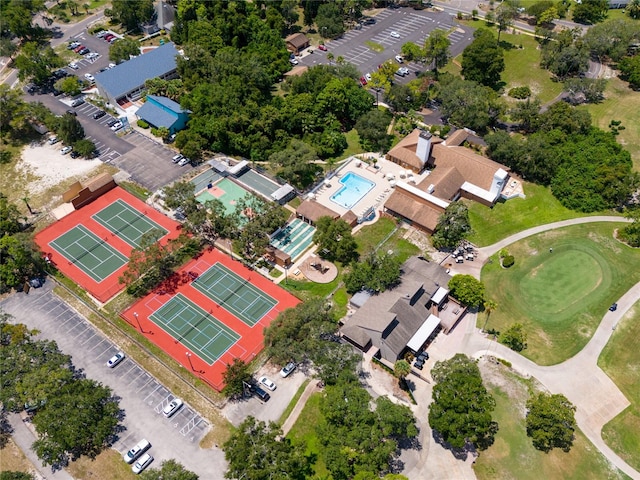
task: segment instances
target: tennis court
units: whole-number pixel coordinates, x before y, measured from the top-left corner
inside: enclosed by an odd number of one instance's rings
[[[128,262],[128,258],[107,243],[105,239],[100,238],[80,224],[50,242],[48,244],[67,260],[69,265],[73,264],[96,282],[101,282]]]
[[[239,185],[228,179],[224,178],[211,188],[204,191],[195,197],[197,201],[204,204],[207,201],[216,199],[222,202],[227,213],[230,214],[234,213],[237,203],[247,195],[253,195],[253,194]]]
[[[250,283],[251,277],[244,279],[220,263],[215,263],[192,283],[193,287],[226,309],[246,324],[251,327],[258,323],[278,302],[271,297],[263,293]]]
[[[130,206],[120,199],[119,199],[91,216],[95,221],[109,230],[113,236],[118,236],[134,248],[138,248],[142,237],[149,232],[153,230],[159,230],[157,241],[169,232],[167,230],[148,218],[146,210],[142,212]]]
[[[280,185],[274,182],[268,178],[251,169],[248,169],[236,177],[239,182],[260,193],[268,198],[276,191],[280,188]]]
[[[179,342],[185,345],[211,366],[242,337],[215,318],[212,314],[203,310],[180,293],[178,293],[152,314],[149,317],[152,321]]]

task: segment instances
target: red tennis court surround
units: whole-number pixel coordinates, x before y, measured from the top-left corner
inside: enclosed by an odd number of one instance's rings
[[[175,360],[218,391],[223,388],[223,374],[228,366],[236,357],[246,362],[251,361],[263,348],[263,330],[284,310],[295,306],[301,301],[266,278],[216,249],[212,248],[190,262],[171,278],[149,295],[145,297],[123,312],[121,316],[145,336],[174,358]],[[183,295],[205,312],[240,336],[235,343],[211,364],[202,358],[193,350],[166,331],[166,329],[149,318],[178,294]],[[245,282],[246,287],[263,293],[278,302],[252,326],[239,318],[232,312],[237,310],[237,304],[223,302],[219,304],[209,296],[193,286],[193,282],[215,265],[223,265],[236,280],[240,279]],[[201,329],[203,325],[194,325],[194,328]]]
[[[82,264],[64,253],[58,246],[68,232],[84,231],[88,230],[92,239],[97,240],[103,245],[102,251],[115,250],[129,259],[133,247],[116,233],[97,222],[92,216],[110,206],[119,200],[135,211],[139,213],[141,217],[153,222],[168,231],[160,240],[160,244],[165,244],[170,239],[178,237],[180,233],[180,224],[170,219],[119,187],[116,187],[89,204],[59,220],[37,234],[34,239],[43,253],[64,275],[72,279],[100,302],[105,302],[124,289],[125,285],[119,283],[118,279],[126,269],[127,264],[115,268],[113,272],[100,281],[93,277],[84,270]]]

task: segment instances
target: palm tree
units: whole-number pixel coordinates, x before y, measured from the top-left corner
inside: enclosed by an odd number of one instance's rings
[[[89,13],[90,5],[88,3],[84,3],[82,6],[84,10],[85,8],[86,15],[90,14]]]
[[[336,59],[336,63],[339,65],[344,65],[345,61],[344,57],[340,55]]]
[[[329,64],[332,65],[332,62],[334,58],[334,54],[330,52],[326,54],[326,56],[329,61]]]
[[[411,366],[406,360],[402,359],[397,361],[394,365],[394,374],[400,381],[402,383],[404,379],[408,376],[411,371]]]
[[[498,306],[498,305],[495,301],[487,299],[483,302],[484,309],[486,316],[485,324],[484,324],[483,329],[484,331],[489,319],[489,318],[491,314]]]

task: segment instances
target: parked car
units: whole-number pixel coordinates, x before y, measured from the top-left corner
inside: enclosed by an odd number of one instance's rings
[[[403,61],[404,61],[402,56],[401,55],[397,55],[396,54],[395,59],[398,63],[403,63]]]
[[[69,63],[68,67],[72,69],[76,70],[80,67],[74,62],[70,62],[72,63]]]
[[[142,472],[145,469],[152,463],[154,459],[150,454],[146,453],[139,459],[139,460],[135,462],[132,468],[133,473],[138,474]]]
[[[275,383],[267,377],[263,376],[259,378],[259,383],[268,389],[274,392],[277,387]]]
[[[293,66],[294,64],[294,66],[299,64],[299,61],[297,59],[293,58],[292,57],[289,61]]]
[[[323,44],[322,44],[318,46],[318,49],[322,51],[326,51],[329,49]]]
[[[363,19],[362,22],[363,25],[372,25],[376,23],[376,20],[373,18],[369,17]]]
[[[370,82],[372,79],[372,77],[370,73],[366,73],[368,74],[365,74],[365,80],[366,78],[367,82]]]
[[[133,463],[136,459],[150,448],[152,444],[145,439],[143,439],[140,441],[123,455],[123,460],[128,464]]]
[[[163,410],[163,415],[168,418],[172,416],[183,406],[183,402],[182,400],[178,398],[174,398]]]
[[[267,402],[270,398],[270,397],[269,393],[265,392],[262,388],[258,387],[254,387],[253,389],[253,393],[263,402]]]
[[[118,121],[109,128],[114,132],[117,131],[123,127],[123,124],[119,121]]]
[[[103,110],[99,110],[92,115],[93,119],[97,119],[101,118],[106,115],[106,112]]]
[[[53,145],[59,142],[61,140],[56,136],[54,136],[49,138],[48,143],[51,145]]]
[[[186,158],[182,158],[178,163],[179,166],[183,166],[187,165],[190,161],[189,159],[185,157]]]
[[[84,76],[86,79],[92,83],[96,82],[95,81],[95,77],[92,74],[86,73]]]
[[[391,37],[396,38],[400,38],[400,34],[398,32],[394,31],[393,30],[390,34]]]
[[[116,67],[116,64],[114,63],[109,63],[108,68],[109,66],[109,69]]]
[[[77,152],[77,151],[73,151],[70,153],[70,157],[75,159],[79,157],[80,157],[80,153]]]
[[[367,81],[365,77],[363,75],[359,80],[362,86],[366,86],[368,82]]]
[[[112,44],[116,42],[118,39],[119,41],[119,38],[114,36],[114,37],[109,40],[109,43]]]
[[[112,33],[106,33],[108,34],[104,35],[103,39],[108,42],[110,39],[115,38],[115,35]]]
[[[62,155],[66,155],[67,154],[73,150],[73,147],[71,146],[66,146],[61,149],[61,153]]]
[[[124,360],[125,356],[125,354],[121,351],[112,356],[109,360],[108,360],[106,364],[109,368],[113,368],[119,364],[120,362]]]
[[[79,42],[75,41],[70,43],[69,44],[67,47],[68,50],[72,50],[80,46],[81,44]]]
[[[101,55],[99,53],[95,52],[91,52],[85,56],[89,60],[96,58],[97,58]]]
[[[77,52],[80,55],[85,55],[89,53],[90,53],[90,51],[87,47],[84,48]]]
[[[77,53],[83,49],[86,48],[84,45],[80,45],[76,47],[72,50],[76,53]]]
[[[111,127],[117,123],[119,123],[119,121],[117,119],[113,118],[112,119],[108,121],[106,125],[109,127]]]
[[[78,98],[72,101],[71,106],[75,108],[85,103],[84,99],[80,98]]]
[[[77,114],[74,110],[70,109],[67,109],[65,113],[73,116],[77,116]]]
[[[284,378],[288,377],[295,369],[297,365],[293,362],[289,362],[288,364],[284,366],[280,372],[280,376]]]
[[[103,30],[102,30],[95,34],[97,38],[103,38],[106,34],[107,36],[108,32]]]
[[[184,155],[180,154],[178,154],[172,157],[172,161],[173,163],[177,163],[184,158]]]

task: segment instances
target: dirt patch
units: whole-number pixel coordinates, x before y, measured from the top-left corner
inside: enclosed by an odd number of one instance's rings
[[[37,195],[66,180],[75,178],[80,179],[85,177],[102,164],[100,160],[92,160],[74,159],[69,156],[60,154],[60,143],[53,145],[44,145],[32,144],[24,149],[21,159],[15,167],[23,176],[29,178],[28,193],[32,195]]]

